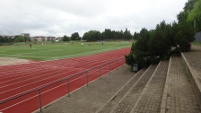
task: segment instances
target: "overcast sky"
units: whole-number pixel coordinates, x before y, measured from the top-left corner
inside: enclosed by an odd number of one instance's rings
[[[113,30],[124,30],[127,28],[131,31],[132,35],[136,30],[138,32],[144,27],[148,29],[154,29],[157,23],[158,25],[164,19],[168,24],[176,20],[176,16],[183,8],[187,0],[0,0],[0,35],[16,35],[22,33],[29,33],[33,36],[62,36],[66,35],[70,36],[74,32],[78,32],[82,36],[86,32],[90,30],[95,30],[104,31],[105,28],[109,28]]]

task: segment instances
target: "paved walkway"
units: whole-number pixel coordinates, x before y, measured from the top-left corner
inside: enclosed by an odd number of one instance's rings
[[[185,73],[182,68],[184,68],[182,65],[181,58],[179,57],[171,57],[170,62],[170,64],[167,76],[166,81],[163,98],[162,105],[161,113],[201,113],[194,94],[189,81]]]
[[[193,51],[189,52],[182,53],[182,57],[185,62],[186,68],[188,71],[190,76],[189,77],[190,83],[191,81],[192,88],[194,91],[196,95],[196,98],[199,104],[201,110],[201,46],[194,46],[196,45],[192,46],[192,50]]]
[[[122,67],[121,67],[97,80],[94,82],[90,83],[88,87],[84,86],[84,87],[78,90],[71,94],[71,97],[64,97],[53,103],[43,109],[43,113],[93,113],[95,112],[109,100],[121,87],[133,77],[134,77],[135,74],[129,70],[130,68],[129,66],[125,65]]]
[[[145,88],[140,97],[137,101],[138,103],[135,104],[131,112],[132,113],[159,113],[160,111],[161,101],[162,97],[166,78],[168,67],[169,62],[167,61],[161,61],[153,74],[150,80],[147,84]]]
[[[192,52],[186,52],[182,54],[185,56],[185,57],[187,61],[192,68],[193,74],[195,74],[200,82],[201,84],[201,47],[199,46],[193,46],[192,48]]]
[[[157,65],[151,65],[141,77],[133,86],[126,94],[117,105],[118,106],[116,106],[112,109],[110,113],[128,113],[132,110],[133,106],[137,103],[137,100],[140,96],[147,83],[150,79],[153,73],[156,68]]]
[[[139,71],[130,81],[126,84],[114,95],[102,106],[99,108],[100,109],[95,112],[98,113],[109,113],[114,107],[118,105],[118,104],[122,99],[125,95],[133,86],[141,77],[143,73],[144,73],[146,69],[143,69]]]

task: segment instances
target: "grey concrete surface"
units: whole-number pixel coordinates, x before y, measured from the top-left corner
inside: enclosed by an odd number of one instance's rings
[[[71,94],[71,97],[66,96],[62,98],[43,108],[43,113],[93,113],[95,112],[104,104],[127,82],[136,74],[130,71],[130,67],[126,65],[123,66],[115,70],[104,76],[100,79],[98,79],[95,81],[91,83],[90,83],[88,87],[85,86],[80,89],[76,91]]]

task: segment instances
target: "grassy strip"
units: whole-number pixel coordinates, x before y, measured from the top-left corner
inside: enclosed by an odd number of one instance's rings
[[[81,56],[98,53],[108,51],[131,46],[131,42],[124,42],[118,41],[120,42],[106,42],[102,45],[101,43],[91,43],[85,42],[83,46],[82,45],[81,43],[68,44],[66,43],[56,43],[44,45],[40,44],[33,44],[32,47],[33,48],[29,47],[29,44],[6,46],[0,47],[0,57],[15,57],[24,59],[39,60],[50,60],[66,58]]]

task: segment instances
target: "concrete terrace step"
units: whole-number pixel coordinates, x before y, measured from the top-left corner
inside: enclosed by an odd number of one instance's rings
[[[195,51],[184,53],[182,53],[182,57],[185,63],[185,64],[187,71],[189,74],[190,81],[193,89],[196,95],[196,98],[198,101],[200,109],[201,109],[201,49],[200,47],[200,51]],[[197,48],[198,50],[198,47]]]
[[[76,91],[71,94],[71,97],[65,96],[49,105],[44,107],[43,109],[43,113],[93,113],[95,112],[102,106],[123,86],[135,75],[133,72],[130,72],[130,67],[126,65],[124,65],[117,69],[104,76],[101,77],[101,79],[97,79],[97,80],[91,83],[90,83],[88,87],[85,86]],[[39,113],[41,112],[37,111],[35,112]]]
[[[149,81],[145,87],[143,91],[137,101],[133,108],[132,107],[131,113],[159,113],[160,111],[161,101],[162,97],[166,78],[168,67],[169,62],[167,61],[161,61],[156,69],[152,75],[151,79]]]
[[[199,113],[201,112],[197,103],[196,100],[195,96],[192,89],[182,65],[181,58],[179,57],[171,57],[169,66],[168,73],[166,78],[166,82],[163,95],[161,107],[161,113]]]
[[[116,94],[112,96],[103,106],[99,108],[100,109],[95,112],[97,113],[109,113],[112,109],[113,108],[117,105],[117,104],[123,97],[126,93],[127,92],[128,92],[137,81],[145,71],[147,69],[143,69],[141,70],[134,76],[129,80],[130,81],[126,83],[128,84],[126,84],[116,93],[114,93]]]
[[[143,74],[136,82],[133,86],[118,103],[110,112],[111,113],[115,112],[116,113],[127,113],[131,111],[133,106],[135,105],[135,103],[141,94],[147,83],[150,79],[152,75],[152,74],[156,68],[157,65],[151,65]]]

